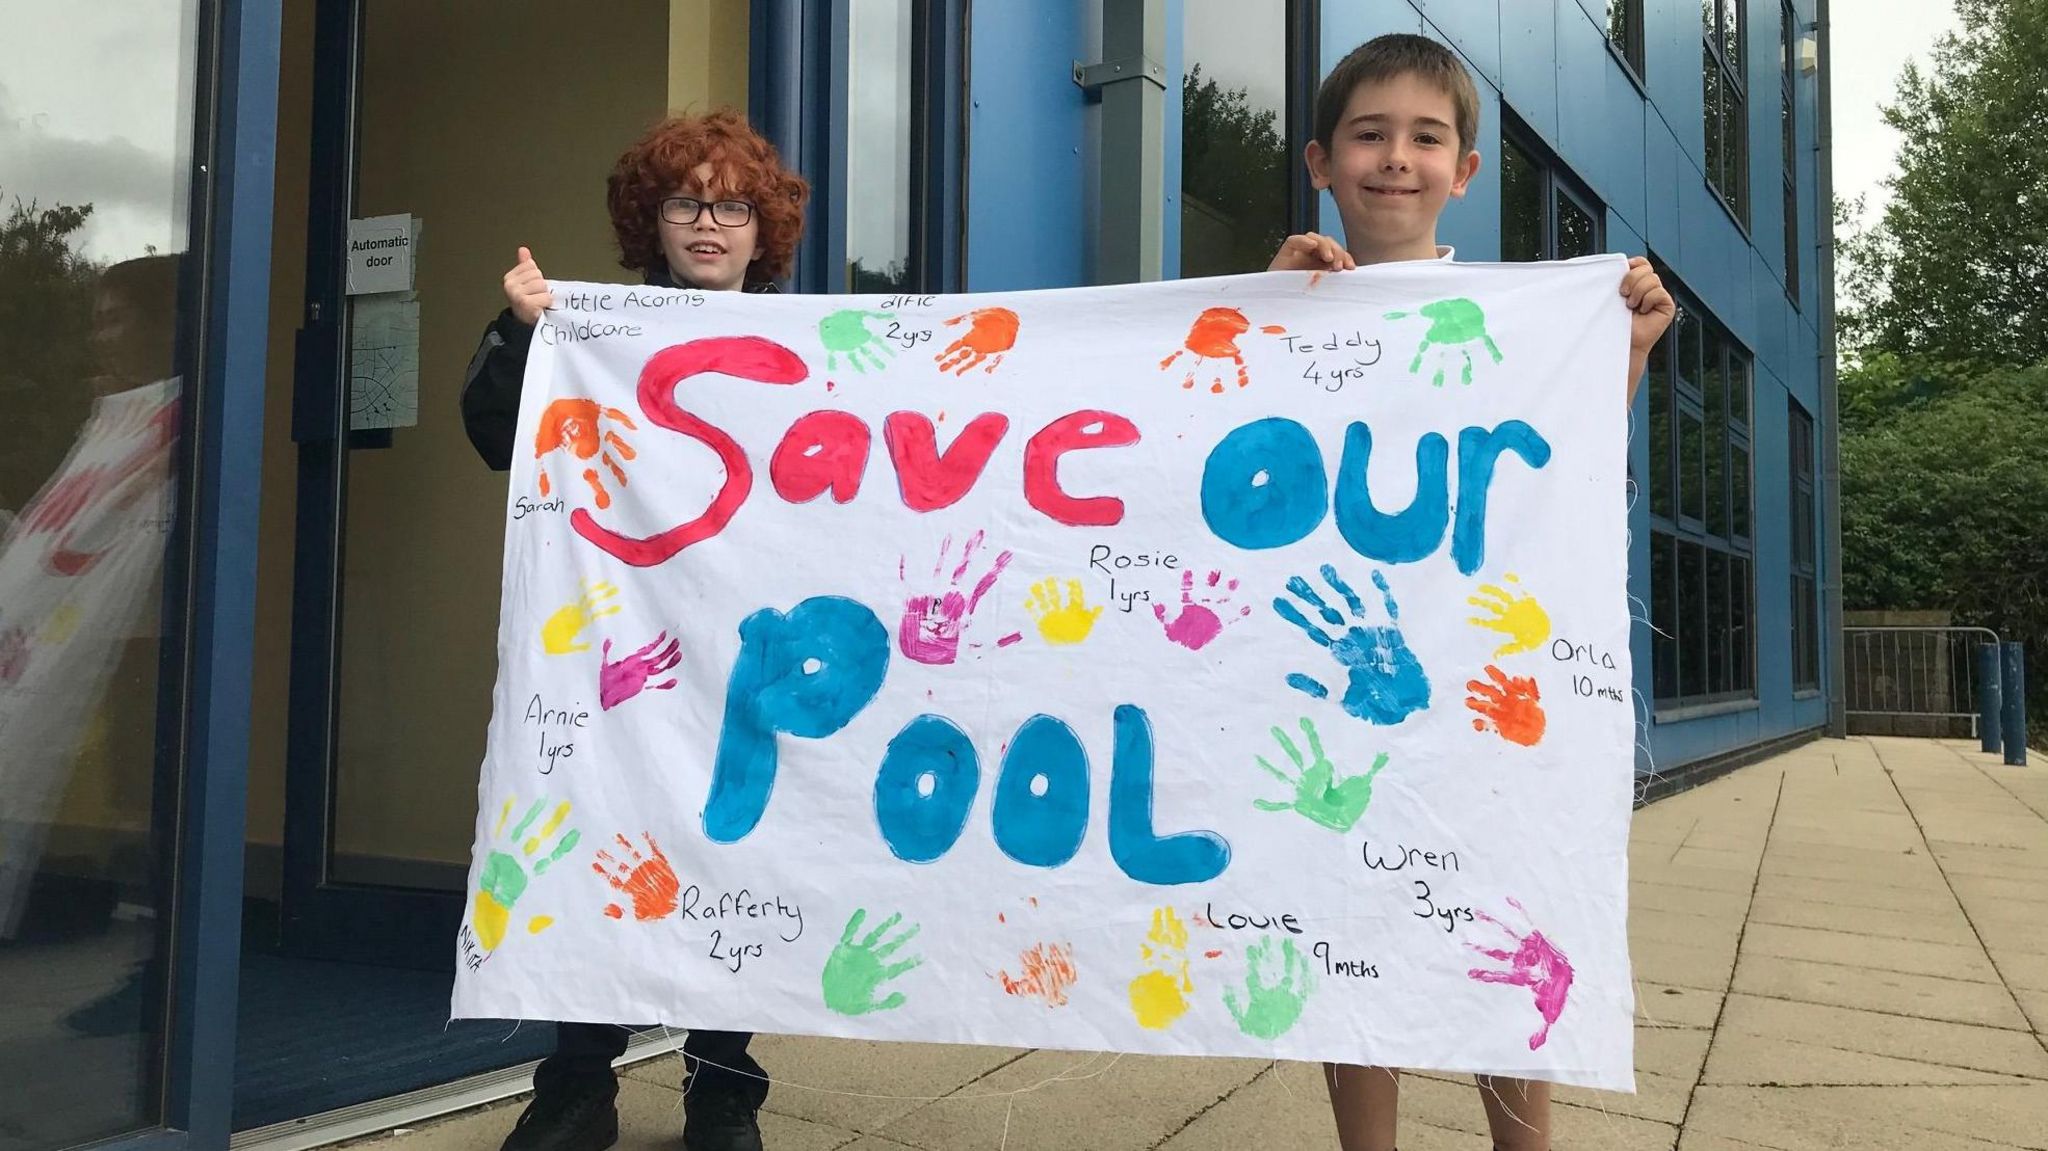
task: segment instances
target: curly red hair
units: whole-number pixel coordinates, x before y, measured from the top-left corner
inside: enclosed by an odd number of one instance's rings
[[[621,267],[649,274],[667,266],[659,235],[659,201],[676,193],[699,165],[711,164],[721,193],[752,200],[759,224],[756,257],[747,274],[750,280],[775,279],[788,274],[802,233],[809,186],[805,179],[784,167],[774,146],[756,132],[739,112],[723,109],[701,116],[673,116],[659,123],[621,155],[607,181],[607,202],[620,251]]]

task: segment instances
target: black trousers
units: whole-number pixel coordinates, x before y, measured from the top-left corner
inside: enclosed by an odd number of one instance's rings
[[[756,1109],[765,1100],[769,1087],[766,1071],[747,1053],[751,1033],[689,1029],[684,1046],[685,1091],[731,1092],[748,1099]],[[537,1068],[534,1079],[537,1093],[561,1087],[615,1079],[611,1063],[625,1052],[632,1029],[620,1025],[558,1022],[556,1050]]]

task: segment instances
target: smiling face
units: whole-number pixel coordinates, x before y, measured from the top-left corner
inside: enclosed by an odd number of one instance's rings
[[[1453,96],[1419,75],[1401,74],[1383,80],[1360,83],[1353,91],[1336,126],[1327,152],[1319,141],[1308,145],[1307,160],[1315,188],[1330,191],[1343,221],[1348,248],[1360,263],[1435,257],[1435,225],[1449,198],[1463,196],[1481,161],[1459,138]]]
[[[742,200],[752,206],[752,200],[728,190],[710,162],[698,165],[670,196],[699,200],[703,205],[694,222],[679,225],[668,218],[671,205],[664,204],[659,233],[664,256],[675,281],[709,291],[738,290],[744,286],[748,270],[756,257],[759,234],[759,214],[751,211],[745,224],[736,225],[720,224],[711,205],[721,200]]]

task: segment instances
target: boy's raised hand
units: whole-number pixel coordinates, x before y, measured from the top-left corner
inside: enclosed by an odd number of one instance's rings
[[[553,306],[552,296],[545,279],[528,248],[521,246],[517,251],[517,263],[503,277],[503,290],[509,306],[517,320],[526,325],[536,324],[543,310]]]
[[[1630,258],[1619,291],[1631,313],[1631,342],[1627,397],[1631,406],[1640,380],[1646,370],[1649,352],[1670,326],[1676,314],[1675,301],[1648,260],[1639,256]]]
[[[1282,244],[1269,266],[1268,271],[1339,271],[1355,269],[1356,263],[1343,244],[1331,237],[1312,232],[1289,236]]]

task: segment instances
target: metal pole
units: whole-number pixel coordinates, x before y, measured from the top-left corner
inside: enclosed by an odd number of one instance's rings
[[[2001,720],[2005,764],[2025,767],[2027,760],[2024,676],[2024,646],[2018,641],[2007,641],[2003,646],[2002,673],[2002,707]]]
[[[1167,88],[1163,74],[1166,38],[1165,0],[1104,0],[1102,29],[1103,63],[1076,80],[1098,87],[1101,94],[1101,204],[1097,283],[1153,282],[1162,278],[1164,178],[1164,98]]]
[[[2002,740],[2000,645],[1994,642],[1977,644],[1976,667],[1980,746],[1984,753],[1995,754],[2001,752]]]
[[[1816,171],[1818,187],[1814,202],[1818,262],[1819,334],[1817,354],[1820,398],[1821,512],[1825,529],[1819,563],[1822,597],[1821,635],[1828,674],[1828,735],[1841,739],[1846,733],[1843,633],[1843,598],[1840,496],[1839,408],[1836,371],[1835,280],[1835,245],[1832,227],[1833,182],[1831,113],[1832,33],[1829,0],[1817,0],[1815,25],[1818,65],[1816,133]]]

